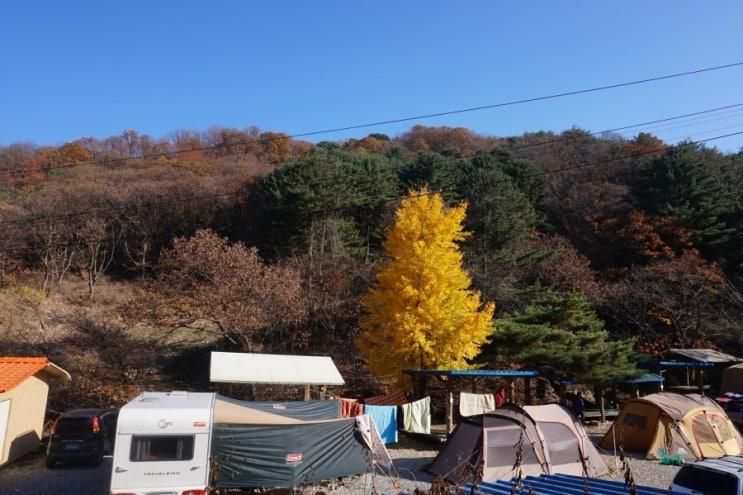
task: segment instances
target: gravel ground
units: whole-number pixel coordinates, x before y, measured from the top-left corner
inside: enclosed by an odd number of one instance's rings
[[[38,494],[71,495],[108,495],[112,459],[106,458],[100,467],[65,465],[52,469],[46,469],[42,455],[36,453],[0,469],[0,495]],[[331,492],[341,494],[370,494],[375,491],[381,494],[396,494],[402,491],[412,493],[417,489],[424,491],[430,489],[432,477],[421,470],[433,460],[437,452],[437,445],[402,435],[399,443],[388,447],[400,478],[378,474],[359,476],[345,479],[342,483],[330,483],[314,487],[306,492]],[[637,484],[667,489],[679,468],[632,456],[628,462]],[[615,462],[611,453],[602,452],[603,459],[612,472],[604,478],[621,481],[625,475],[615,470]],[[602,438],[602,429],[590,428],[589,433],[595,443]]]
[[[646,459],[643,455],[631,453],[627,455],[627,460],[631,471],[637,485],[641,485],[659,488],[668,489],[673,479],[680,468],[679,466],[672,466],[662,465],[659,461]],[[597,447],[606,465],[609,469],[610,473],[602,477],[609,480],[618,481],[624,481],[624,474],[621,470],[621,464],[618,458],[616,460],[612,452],[606,451],[599,446],[609,426],[609,422],[605,425],[587,426],[586,430],[589,436]]]
[[[31,454],[5,467],[0,469],[0,495],[44,495],[48,494],[71,495],[108,495],[111,469],[111,457],[106,457],[100,467],[80,465],[60,465],[52,469],[46,469],[44,462],[44,456],[40,454]]]

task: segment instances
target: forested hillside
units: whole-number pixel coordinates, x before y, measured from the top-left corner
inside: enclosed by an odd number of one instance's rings
[[[632,338],[637,352],[652,354],[670,346],[712,346],[739,354],[743,345],[743,153],[724,154],[702,144],[684,143],[671,147],[647,132],[628,138],[618,134],[594,134],[578,129],[503,137],[482,136],[461,128],[416,126],[401,135],[371,134],[362,139],[313,144],[271,132],[213,129],[206,132],[180,132],[161,140],[132,131],[103,140],[86,138],[57,147],[16,144],[0,148],[0,340],[3,353],[44,353],[81,377],[78,384],[90,403],[120,399],[127,389],[162,383],[196,386],[204,380],[204,348],[333,355],[354,387],[374,387],[356,347],[362,296],[370,287],[384,257],[380,246],[402,197],[410,190],[440,191],[451,206],[466,200],[464,263],[484,301],[496,302],[496,337],[501,324],[505,333],[532,311],[536,300],[552,308],[578,306],[613,340]],[[499,352],[482,355],[505,366],[530,357]]]

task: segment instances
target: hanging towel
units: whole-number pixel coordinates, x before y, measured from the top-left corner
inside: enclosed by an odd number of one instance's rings
[[[496,409],[495,399],[493,394],[477,394],[465,392],[461,392],[459,399],[459,409],[461,417],[468,417],[482,414]]]
[[[496,408],[502,408],[506,403],[507,396],[506,395],[506,389],[502,387],[496,392],[495,397],[495,402]]]
[[[373,420],[380,437],[385,444],[398,442],[397,425],[397,406],[382,406],[366,405],[365,410],[366,414],[370,415]]]
[[[431,415],[430,410],[430,397],[427,397],[411,403],[401,405],[403,413],[403,429],[408,432],[430,434]]]
[[[364,406],[355,399],[350,399],[340,398],[341,418],[347,418],[359,416],[364,414]]]

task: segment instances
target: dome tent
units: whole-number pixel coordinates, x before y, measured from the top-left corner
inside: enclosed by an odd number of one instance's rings
[[[664,392],[630,400],[624,403],[619,415],[603,439],[601,447],[613,449],[615,442],[628,451],[644,452],[648,458],[655,459],[659,458],[658,450],[662,448],[673,454],[682,448],[698,459],[741,454],[742,441],[741,437],[724,411],[712,400],[697,394],[684,395]]]
[[[443,477],[453,482],[510,480],[516,473],[513,468],[519,449],[521,453],[521,469],[523,476],[559,473],[593,477],[606,473],[607,469],[594,445],[589,440],[581,424],[562,405],[550,404],[549,405],[520,407],[511,405],[481,415],[469,417],[459,423],[428,469],[431,474]]]

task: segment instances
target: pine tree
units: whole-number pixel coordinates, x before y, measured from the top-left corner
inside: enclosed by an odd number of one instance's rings
[[[579,292],[563,293],[537,286],[529,289],[525,294],[531,301],[524,310],[497,322],[498,328],[483,355],[492,364],[499,366],[517,365],[537,369],[549,376],[578,383],[600,385],[636,375],[637,371],[633,363],[633,341],[610,341],[603,322],[592,308],[585,295]]]
[[[372,373],[378,376],[394,376],[399,385],[406,387],[410,384],[402,372],[406,368],[460,369],[469,368],[468,361],[476,356],[492,330],[493,303],[481,305],[480,294],[470,289],[471,279],[462,266],[463,255],[458,244],[467,238],[462,226],[465,216],[466,204],[447,209],[442,196],[423,190],[409,192],[397,212],[395,222],[387,235],[384,245],[388,260],[378,274],[376,285],[363,297],[362,304],[365,314],[359,323],[362,330],[358,345]]]
[[[653,160],[646,169],[642,171],[634,188],[639,203],[649,211],[679,218],[684,226],[692,233],[694,242],[707,257],[724,259],[727,253],[725,248],[735,230],[725,223],[725,215],[735,210],[735,196],[723,171],[727,165],[719,152],[689,143],[667,149],[665,154]]]

